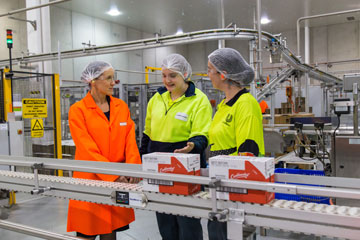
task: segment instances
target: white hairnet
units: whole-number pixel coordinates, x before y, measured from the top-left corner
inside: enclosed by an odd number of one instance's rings
[[[169,69],[180,74],[183,78],[186,81],[190,78],[192,73],[192,69],[190,65],[187,61],[182,55],[178,54],[169,54],[163,61],[161,67],[164,69]]]
[[[81,76],[81,80],[86,83],[90,83],[92,80],[97,78],[103,73],[108,70],[113,68],[110,63],[108,63],[104,61],[93,61],[87,65],[83,71]]]
[[[245,60],[237,50],[230,48],[222,48],[216,50],[209,55],[208,58],[210,62],[216,69],[218,71],[225,75],[226,78],[231,80],[236,81],[244,85],[249,84],[254,78],[254,71]]]

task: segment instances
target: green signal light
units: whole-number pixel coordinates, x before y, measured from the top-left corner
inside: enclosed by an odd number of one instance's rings
[[[7,39],[7,43],[9,44],[13,44],[13,40],[11,39]]]

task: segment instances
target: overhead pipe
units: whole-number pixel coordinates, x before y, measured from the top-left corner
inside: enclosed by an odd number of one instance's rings
[[[156,75],[162,75],[159,73],[157,73],[146,71],[146,68],[144,72],[142,71],[129,70],[121,69],[115,69],[116,72],[124,72],[137,74],[141,74],[145,75],[143,74]],[[160,69],[161,71],[161,68]]]
[[[357,58],[353,59],[341,60],[333,61],[319,62],[315,62],[308,64],[314,67],[318,67],[320,65],[325,65],[342,64],[349,64],[355,62],[360,62],[360,58]],[[288,66],[286,65],[280,65],[282,66],[270,67],[263,67],[263,70],[267,70],[280,69],[285,68]]]
[[[220,0],[219,5],[220,3],[220,28],[225,28],[225,17],[224,8],[224,4],[223,0]],[[225,48],[225,40],[223,39],[218,41],[218,46],[219,50],[221,48]]]
[[[262,78],[262,39],[261,22],[261,0],[257,0],[257,22],[258,38],[257,63],[258,76],[258,80],[261,80]]]
[[[308,25],[308,23],[306,23],[305,30],[305,63],[308,64],[310,63],[310,29]],[[309,112],[309,93],[310,81],[309,74],[307,73],[305,73],[305,112]]]
[[[269,96],[270,95],[272,95],[272,91],[283,81],[288,78],[293,74],[295,70],[292,68],[288,68],[290,69],[285,69],[277,76],[276,76],[272,79],[265,85],[264,86],[263,91],[262,91],[258,94],[256,99],[259,102],[263,100]]]
[[[90,56],[105,54],[122,52],[135,50],[139,50],[176,45],[183,44],[187,44],[212,40],[218,40],[222,39],[237,40],[241,39],[252,40],[258,35],[258,31],[253,29],[235,28],[217,29],[198,31],[176,35],[172,35],[161,37],[144,39],[102,46],[96,46],[84,49],[83,48],[79,49],[69,50],[61,52],[62,59]],[[342,80],[323,71],[316,69],[309,65],[303,63],[272,34],[262,31],[262,40],[272,40],[278,43],[284,58],[291,66],[300,71],[304,72],[308,72],[310,76],[321,81],[333,84],[341,84]],[[46,53],[12,59],[14,64],[35,62],[57,60],[59,52],[49,52],[51,53]],[[0,66],[6,66],[9,60],[5,59],[0,61]]]
[[[338,15],[350,13],[359,12],[360,10],[360,9],[353,9],[355,10],[350,10],[342,11],[331,13],[315,15],[310,16],[302,17],[297,20],[297,55],[299,56],[301,55],[300,50],[301,52],[300,41],[300,25],[301,21],[312,19],[325,17]]]
[[[49,6],[56,4],[57,4],[61,3],[66,2],[71,0],[57,0],[59,1],[55,1],[44,4],[39,5],[31,7],[25,8],[20,9],[8,12],[9,13],[0,14],[0,17],[9,16],[23,12],[24,12],[35,9]]]
[[[353,124],[354,136],[359,136],[358,116],[358,105],[359,107],[358,98],[358,83],[354,82],[356,83],[353,83],[353,99],[354,103],[353,110]]]

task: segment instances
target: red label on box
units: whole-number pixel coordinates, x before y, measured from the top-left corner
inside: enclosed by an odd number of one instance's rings
[[[193,194],[199,191],[200,191],[200,185],[196,184],[183,183],[179,182],[174,182],[172,186],[160,185],[159,186],[159,192],[166,193],[176,194],[189,195]],[[171,157],[171,163],[169,164],[158,164],[158,172],[163,173],[171,173],[189,175],[193,175],[200,176],[200,169],[196,171],[187,171],[187,170],[180,161],[174,157]]]
[[[229,179],[250,180],[255,181],[274,182],[274,174],[270,178],[266,178],[250,161],[245,161],[245,170],[239,170],[229,169]],[[256,203],[265,204],[274,199],[274,193],[257,190],[253,190],[249,189],[246,193],[242,194],[236,193],[229,193],[229,200],[236,201],[249,202]]]

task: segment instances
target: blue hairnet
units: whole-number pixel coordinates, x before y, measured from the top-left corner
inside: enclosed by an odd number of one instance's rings
[[[222,48],[216,50],[209,55],[208,58],[211,64],[215,67],[217,71],[225,75],[226,78],[240,83],[243,85],[249,84],[254,78],[254,71],[245,60],[237,50],[230,48]]]
[[[187,61],[182,55],[178,54],[169,54],[163,61],[161,67],[164,69],[168,69],[175,72],[179,73],[185,81],[189,79],[190,78],[192,73],[192,69],[190,65]]]
[[[81,76],[81,80],[86,83],[89,83],[94,79],[98,78],[101,74],[110,69],[114,69],[113,68],[110,63],[108,63],[104,61],[93,61],[87,65],[83,71]]]

